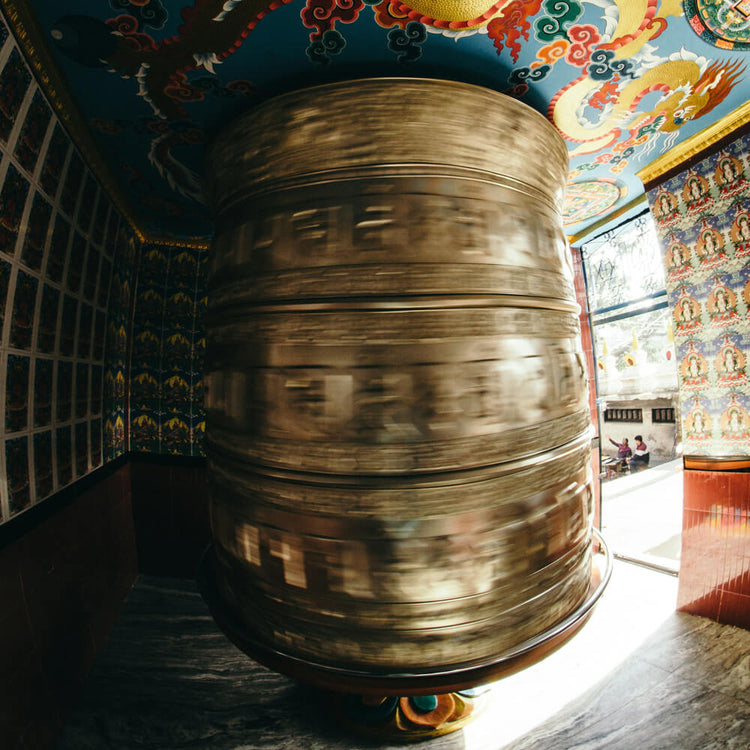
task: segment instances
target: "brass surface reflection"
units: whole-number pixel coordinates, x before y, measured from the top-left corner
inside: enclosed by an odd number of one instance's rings
[[[587,387],[570,263],[560,213],[568,157],[560,136],[542,116],[511,98],[473,86],[432,80],[374,79],[320,86],[271,99],[229,127],[209,150],[209,184],[219,229],[211,251],[207,364],[207,442],[211,475],[211,512],[219,597],[251,640],[300,661],[383,674],[461,668],[490,663],[568,616],[585,598],[591,578],[592,505]]]

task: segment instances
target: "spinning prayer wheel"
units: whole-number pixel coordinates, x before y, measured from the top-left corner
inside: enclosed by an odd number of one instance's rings
[[[502,94],[457,82],[400,78],[338,82],[281,95],[241,117],[218,136],[208,154],[208,187],[218,226],[210,258],[206,396],[213,544],[211,572],[212,608],[237,644],[281,671],[324,684],[395,694],[426,692],[475,684],[492,675],[495,664],[570,629],[590,594],[592,570],[592,487],[587,386],[568,249],[561,222],[561,204],[567,173],[567,150],[553,126],[536,111]]]

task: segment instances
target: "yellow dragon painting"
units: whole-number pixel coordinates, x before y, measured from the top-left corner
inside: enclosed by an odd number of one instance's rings
[[[607,24],[599,50],[611,51],[610,60],[629,61],[631,68],[628,76],[602,80],[591,75],[591,69],[560,91],[550,102],[548,116],[566,139],[581,144],[570,151],[571,156],[596,152],[611,146],[627,131],[630,136],[620,147],[645,146],[651,135],[667,134],[666,148],[673,144],[680,126],[709,112],[724,100],[746,68],[738,62],[728,63],[709,60],[683,48],[667,58],[659,57],[651,42],[665,30],[668,16],[682,17],[682,3],[677,0],[599,0],[596,4],[604,8],[603,16]],[[643,99],[653,94],[653,102],[647,110],[643,107]],[[594,100],[598,106],[590,106]]]

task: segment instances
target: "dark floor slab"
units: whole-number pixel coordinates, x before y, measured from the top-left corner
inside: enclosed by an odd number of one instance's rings
[[[648,602],[664,595],[646,593],[647,576],[662,575],[619,563],[612,587],[589,625],[563,650],[536,666],[498,684],[491,693],[487,709],[466,730],[410,746],[438,750],[658,750],[750,747],[750,633],[666,609],[642,640],[632,637],[636,622],[649,611]],[[57,750],[183,750],[358,750],[399,747],[353,733],[322,707],[318,693],[256,664],[232,645],[217,628],[193,582],[178,579],[141,577],[130,595],[107,644],[95,662],[81,700],[67,720]],[[562,694],[561,709],[534,721],[511,736],[509,727],[521,712],[534,712],[546,700]],[[629,653],[616,654],[628,643]]]

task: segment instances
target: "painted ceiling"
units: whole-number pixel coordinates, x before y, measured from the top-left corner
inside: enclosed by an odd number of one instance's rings
[[[38,33],[45,41],[111,172],[127,196],[133,217],[143,231],[158,237],[205,238],[213,233],[209,213],[201,198],[200,175],[207,142],[223,124],[275,93],[331,80],[386,75],[447,78],[483,85],[520,99],[547,116],[566,140],[571,155],[566,229],[572,236],[644,194],[637,172],[674,147],[747,103],[750,56],[750,0],[497,0],[304,0],[175,0],[25,0],[33,6]]]

